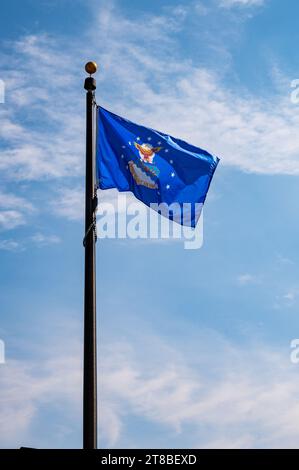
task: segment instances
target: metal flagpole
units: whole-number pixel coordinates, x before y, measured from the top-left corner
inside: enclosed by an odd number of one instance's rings
[[[95,183],[95,98],[96,81],[91,75],[97,71],[97,64],[94,62],[88,62],[85,66],[85,70],[90,76],[85,79],[84,87],[86,91],[86,181],[85,204],[85,235],[83,244],[85,248],[85,268],[84,291],[84,361],[83,384],[83,449],[97,449],[97,356],[96,333],[96,283],[95,254],[96,232],[96,215],[95,217],[97,203]]]

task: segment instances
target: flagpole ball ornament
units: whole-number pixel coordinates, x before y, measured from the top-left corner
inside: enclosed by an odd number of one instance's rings
[[[96,62],[92,61],[90,61],[86,63],[85,67],[85,71],[89,74],[91,75],[97,72],[98,67]]]
[[[94,92],[96,89],[96,81],[94,77],[92,77],[91,73],[95,73],[96,69],[97,71],[97,66],[95,62],[90,62],[86,64],[85,69],[88,73],[90,73],[90,76],[85,79],[84,86],[85,90],[86,90],[89,92]],[[95,67],[93,69],[88,67],[89,64],[94,64]],[[90,72],[88,71],[90,70],[94,70],[94,72]]]

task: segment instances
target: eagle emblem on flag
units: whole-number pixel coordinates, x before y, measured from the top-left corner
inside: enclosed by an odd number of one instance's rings
[[[134,144],[139,153],[139,160],[133,161],[134,160],[129,161],[129,168],[132,175],[135,181],[138,185],[142,185],[147,187],[151,189],[157,189],[158,187],[157,180],[160,172],[157,166],[153,164],[155,155],[163,148],[161,147],[153,147],[151,144],[147,143],[140,144],[134,141]]]

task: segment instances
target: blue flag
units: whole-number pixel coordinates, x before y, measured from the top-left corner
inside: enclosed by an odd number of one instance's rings
[[[96,158],[98,185],[99,189],[107,189],[116,188],[120,191],[131,191],[141,201],[169,218],[183,225],[195,227],[207,194],[213,175],[218,163],[219,159],[206,151],[163,133],[131,122],[108,111],[98,106],[97,154]]]

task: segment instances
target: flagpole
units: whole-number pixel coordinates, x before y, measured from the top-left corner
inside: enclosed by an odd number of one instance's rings
[[[84,350],[83,393],[83,449],[97,449],[97,355],[96,332],[96,281],[95,248],[96,237],[95,226],[96,197],[95,178],[95,96],[96,82],[92,75],[97,69],[96,63],[92,62],[88,62],[85,66],[85,70],[90,76],[85,79],[84,87],[86,91],[86,177],[85,200],[85,235],[84,239],[85,257],[84,300]]]

